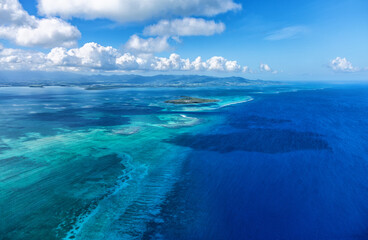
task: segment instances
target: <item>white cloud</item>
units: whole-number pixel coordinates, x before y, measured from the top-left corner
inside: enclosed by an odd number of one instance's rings
[[[170,47],[167,41],[168,37],[162,37],[143,39],[136,35],[132,35],[128,41],[125,45],[125,47],[128,51],[137,52],[143,52],[147,53],[162,52],[170,49]]]
[[[212,16],[232,10],[240,9],[241,5],[233,2],[233,0],[179,0],[177,1],[169,0],[103,0],[105,1],[98,0],[38,0],[38,8],[40,13],[49,16],[59,16],[65,18],[77,17],[87,19],[92,19],[103,18],[108,19],[122,23],[127,22],[133,22],[164,18],[175,17],[204,16]]]
[[[207,64],[204,62],[203,62],[201,57],[199,55],[191,64],[194,70],[197,71],[202,71],[206,69],[207,68]]]
[[[55,71],[148,71],[212,71],[233,72],[240,71],[245,68],[241,66],[235,61],[231,61],[219,56],[212,57],[204,62],[201,57],[197,57],[194,61],[182,58],[177,54],[173,53],[168,58],[155,56],[152,54],[134,54],[122,52],[112,47],[108,46],[106,47],[92,42],[86,44],[80,48],[67,49],[62,47],[58,47],[51,49],[49,53],[46,53],[16,49],[0,48],[0,70],[32,70]]]
[[[155,57],[151,60],[151,69],[155,70],[164,71],[213,71],[232,72],[241,71],[241,66],[235,61],[230,61],[222,57],[216,56],[211,58],[206,61],[202,61],[202,57],[197,57],[194,61],[190,61],[190,59],[185,59],[181,58],[178,54],[172,53],[169,58]]]
[[[0,69],[3,70],[42,70],[46,68],[46,63],[45,54],[40,52],[30,51],[19,49],[0,48]]]
[[[50,19],[40,19],[36,21],[34,26],[0,26],[0,38],[4,38],[12,41],[18,45],[23,46],[35,46],[48,47],[61,46],[70,47],[76,45],[76,41],[80,36],[80,32],[76,28],[61,20],[56,18],[52,18]]]
[[[331,61],[329,65],[329,66],[333,71],[338,72],[355,72],[360,71],[360,69],[356,67],[353,67],[352,63],[347,60],[346,58],[337,57]]]
[[[169,58],[158,57],[153,59],[154,60],[151,64],[152,69],[161,71],[178,70],[191,70],[191,64],[189,60],[190,59],[182,59],[178,54],[172,53]]]
[[[298,36],[299,35],[306,33],[308,30],[306,27],[302,26],[292,26],[290,27],[286,27],[276,31],[270,33],[270,34],[264,39],[273,41],[280,40],[294,38]]]
[[[46,18],[40,19],[30,15],[25,11],[17,0],[1,0],[0,5],[0,38],[9,40],[21,46],[33,46],[50,47],[61,46],[70,47],[76,44],[77,39],[80,38],[80,33],[77,28],[62,20],[57,18]]]
[[[260,67],[260,71],[267,72],[271,72],[272,70],[268,64],[265,64],[261,63],[259,69]]]
[[[144,35],[155,36],[208,36],[216,34],[221,33],[225,30],[225,26],[222,22],[218,23],[212,20],[211,21],[198,18],[182,18],[184,19],[164,20],[160,20],[157,24],[146,27],[143,31]]]
[[[32,22],[34,19],[25,11],[23,9],[20,3],[16,0],[1,0],[0,5],[0,23],[1,25],[6,24],[10,24],[21,25],[25,23],[26,22]]]
[[[143,52],[150,53],[166,51],[170,49],[170,44],[169,46],[168,40],[170,37],[177,42],[181,43],[180,36],[209,36],[214,34],[223,32],[225,29],[225,25],[222,23],[216,23],[214,20],[210,21],[199,18],[184,18],[182,19],[166,20],[162,20],[155,24],[147,27],[143,30],[143,34],[147,36],[156,36],[158,37],[145,39],[135,35],[131,36],[127,43],[125,44],[125,48],[130,51],[137,52]]]
[[[225,65],[226,72],[227,71],[231,71],[229,72],[237,71],[241,70],[241,66],[236,62],[238,61],[230,61],[226,60]]]
[[[260,71],[263,72],[269,72],[275,74],[277,73],[277,71],[272,69],[268,64],[261,63],[259,67]]]
[[[149,54],[147,58],[138,57],[129,53],[126,53],[116,59],[116,64],[118,68],[125,70],[139,70],[147,66],[149,57],[151,57]]]
[[[91,42],[86,44],[80,48],[76,48],[68,50],[64,48],[53,48],[47,56],[46,58],[51,61],[52,65],[56,66],[79,67],[94,69],[105,70],[114,70],[116,67],[116,60],[120,55],[117,49],[110,46],[106,47],[100,45],[96,43]]]
[[[220,56],[214,56],[206,61],[206,65],[208,69],[208,70],[219,71],[239,71],[241,68],[236,61],[229,61],[226,59]]]

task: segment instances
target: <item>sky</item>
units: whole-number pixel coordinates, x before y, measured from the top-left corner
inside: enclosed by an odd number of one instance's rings
[[[227,76],[239,76],[251,79],[307,81],[328,80],[368,80],[368,0],[310,0],[306,1],[292,0],[119,0],[0,0],[0,71],[60,71],[84,73],[131,74],[193,74]]]

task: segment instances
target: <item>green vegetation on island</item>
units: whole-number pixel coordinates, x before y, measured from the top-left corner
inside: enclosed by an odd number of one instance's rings
[[[129,75],[103,75],[99,74],[95,75],[88,75],[72,73],[57,73],[23,72],[6,72],[0,71],[0,87],[20,87],[24,86],[31,87],[47,87],[51,86],[72,87],[81,87],[87,90],[107,90],[123,88],[158,88],[163,87],[186,88],[209,87],[218,87],[222,86],[233,87],[263,86],[274,85],[279,85],[283,83],[258,80],[251,80],[240,77],[219,77],[195,75],[161,75],[151,76]]]
[[[165,103],[180,104],[195,104],[208,103],[219,102],[219,100],[215,99],[206,99],[191,97],[187,96],[183,96],[179,99],[169,100],[165,101]]]

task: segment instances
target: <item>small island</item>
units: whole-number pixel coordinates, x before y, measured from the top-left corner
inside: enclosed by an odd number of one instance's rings
[[[219,102],[219,100],[213,99],[208,99],[198,98],[186,96],[182,96],[180,99],[170,100],[165,101],[165,103],[178,104],[197,104],[208,103]]]
[[[44,88],[44,86],[42,85],[36,84],[32,84],[34,85],[29,85],[30,88]]]

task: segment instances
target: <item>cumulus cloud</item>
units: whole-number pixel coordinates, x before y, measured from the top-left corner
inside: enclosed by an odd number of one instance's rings
[[[18,49],[0,48],[0,70],[20,70],[67,71],[210,71],[233,72],[240,71],[248,67],[241,66],[235,61],[228,60],[220,56],[216,56],[204,61],[201,57],[197,57],[195,60],[185,59],[174,53],[167,58],[154,56],[153,54],[141,53],[134,54],[122,52],[110,46],[102,46],[96,43],[90,42],[79,48],[66,49],[62,47],[58,47],[51,49],[49,53],[45,53]]]
[[[38,0],[38,9],[40,13],[49,16],[59,16],[65,18],[77,17],[87,19],[92,19],[103,18],[108,19],[122,23],[127,22],[132,22],[143,21],[153,19],[176,17],[203,16],[212,16],[232,10],[240,9],[241,5],[236,3],[231,0],[187,0],[183,1],[161,0],[139,0],[141,1],[133,0],[77,0]]]
[[[136,35],[131,36],[128,42],[126,43],[125,48],[130,51],[137,52],[144,52],[148,53],[159,52],[165,51],[170,49],[170,44],[169,46],[168,40],[170,37],[177,42],[181,42],[179,37],[184,36],[208,36],[223,32],[225,30],[225,26],[222,22],[218,23],[212,20],[207,20],[200,18],[182,18],[184,19],[164,20],[160,20],[157,24],[151,25],[147,27],[143,30],[143,34],[147,36],[157,36],[154,38],[146,38],[148,39],[141,38]]]
[[[32,22],[34,19],[25,11],[23,9],[19,2],[16,0],[1,0],[0,5],[0,24],[10,24],[21,25],[25,23],[26,22]]]
[[[12,41],[18,45],[23,46],[36,46],[47,47],[61,46],[70,47],[76,45],[76,41],[80,36],[80,32],[76,28],[65,22],[59,19],[55,18],[49,19],[43,19],[35,20],[34,25],[12,26],[0,26],[0,38],[4,38]]]
[[[152,55],[148,54],[149,55],[144,55],[136,56],[130,53],[124,53],[124,54],[116,59],[116,64],[117,68],[128,71],[130,70],[132,71],[137,70],[141,70],[147,68],[148,70],[148,62],[149,62]]]
[[[158,57],[154,59],[155,60],[151,63],[151,67],[155,70],[163,71],[176,70],[190,70],[192,69],[190,60],[188,59],[182,59],[178,54],[172,53],[169,58]]]
[[[222,22],[217,23],[211,19],[211,21],[200,18],[182,18],[184,19],[164,20],[160,20],[157,24],[146,27],[143,31],[144,35],[155,36],[210,36],[216,34],[221,33],[225,30],[225,26]]]
[[[188,59],[182,59],[178,54],[172,53],[169,58],[163,58],[155,57],[153,62],[151,64],[152,69],[155,70],[166,71],[164,70],[192,71],[214,71],[229,72],[233,72],[240,71],[241,67],[236,61],[230,61],[222,57],[215,56],[211,58],[206,61],[202,61],[202,57],[197,57],[193,62]]]
[[[275,74],[277,73],[277,71],[272,69],[268,64],[261,63],[259,67],[260,72],[267,72]]]
[[[352,63],[347,60],[346,58],[337,57],[331,61],[329,65],[329,66],[333,71],[338,72],[356,72],[361,70],[357,67],[353,67]]]
[[[222,57],[218,56],[215,56],[207,60],[207,62],[208,70],[223,71],[238,71],[242,68],[241,67],[236,61],[230,61]]]
[[[166,37],[160,37],[144,39],[136,35],[132,35],[125,45],[125,47],[128,51],[137,52],[143,52],[147,53],[162,52],[170,49],[170,47],[167,41],[169,39]]]
[[[260,71],[265,72],[271,72],[272,70],[268,64],[265,64],[261,63],[259,69],[260,67]]]
[[[29,46],[52,47],[59,46],[70,47],[76,44],[77,39],[80,38],[80,33],[77,28],[62,20],[57,18],[46,18],[40,19],[30,15],[23,9],[18,0],[2,0],[0,3],[0,38],[9,40],[21,46]]]
[[[19,49],[4,48],[0,48],[0,69],[3,70],[43,70],[47,68],[46,63],[46,56],[44,53]]]
[[[294,38],[298,36],[299,35],[306,33],[308,30],[306,27],[302,26],[292,26],[290,27],[286,27],[276,31],[271,32],[265,39],[268,40],[273,41],[287,39]]]
[[[68,50],[60,47],[54,48],[47,54],[46,59],[51,61],[51,65],[56,66],[79,67],[102,70],[114,70],[116,67],[116,58],[120,56],[118,50],[110,46],[105,47],[93,42],[86,43],[86,44],[80,48],[76,48]]]

